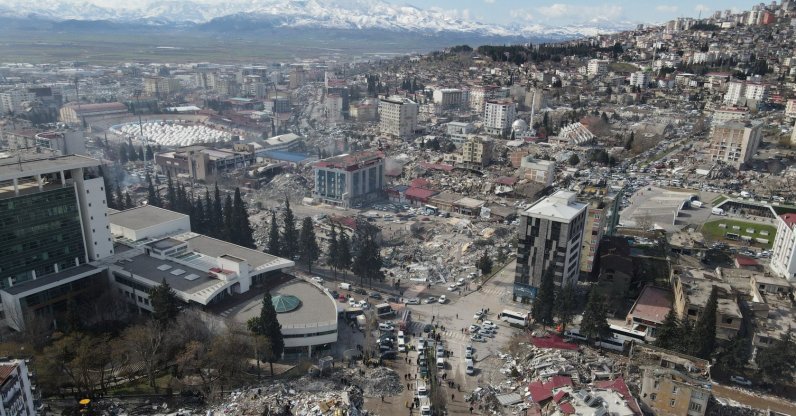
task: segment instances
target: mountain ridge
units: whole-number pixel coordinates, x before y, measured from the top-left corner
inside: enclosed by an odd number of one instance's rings
[[[137,6],[104,7],[84,0],[51,0],[47,2],[33,2],[21,0],[12,0],[0,7],[0,17],[58,22],[68,22],[71,28],[105,27],[112,24],[186,28],[195,28],[219,32],[236,31],[244,27],[255,30],[259,27],[273,29],[290,28],[353,30],[380,30],[392,32],[413,32],[421,34],[465,34],[488,37],[560,40],[591,36],[603,33],[613,33],[631,28],[633,24],[626,22],[551,26],[540,24],[495,25],[456,17],[441,9],[423,9],[410,5],[395,5],[378,0],[236,0],[218,4],[209,4],[198,1],[149,1]]]

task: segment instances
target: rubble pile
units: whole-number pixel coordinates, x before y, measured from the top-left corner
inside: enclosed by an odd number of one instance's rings
[[[308,182],[306,178],[298,174],[292,173],[285,173],[276,176],[268,183],[263,185],[257,193],[258,200],[265,201],[283,201],[286,196],[295,203],[300,202],[305,196],[309,196],[308,187]]]
[[[207,415],[261,415],[265,413],[275,415],[289,414],[296,415],[321,415],[334,414],[336,410],[359,409],[363,403],[362,389],[357,386],[350,385],[344,388],[339,384],[338,380],[307,380],[303,382],[279,383],[263,387],[232,393],[224,403],[213,407],[207,411]]]
[[[391,396],[400,394],[405,387],[398,374],[394,370],[384,367],[376,367],[378,368],[366,370],[362,373],[355,371],[351,371],[347,377],[354,384],[363,387],[363,396],[370,397]]]

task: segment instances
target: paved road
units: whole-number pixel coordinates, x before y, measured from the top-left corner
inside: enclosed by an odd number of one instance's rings
[[[719,398],[727,398],[756,409],[767,409],[791,415],[796,415],[796,404],[787,402],[781,399],[770,397],[762,397],[742,389],[729,387],[720,385],[713,383],[712,390],[713,395]]]

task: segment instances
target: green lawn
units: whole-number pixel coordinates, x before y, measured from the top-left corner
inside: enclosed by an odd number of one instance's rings
[[[762,238],[766,239],[770,242],[764,245],[753,241],[752,246],[758,247],[771,248],[776,232],[776,227],[770,225],[766,225],[755,223],[729,219],[722,219],[709,222],[704,224],[701,230],[707,239],[721,241],[732,241],[725,239],[725,233],[734,233],[743,236],[749,236],[753,238]],[[759,231],[768,231],[768,235],[761,235]],[[719,224],[726,224],[726,228],[721,228]],[[740,229],[733,229],[733,226],[738,226]],[[748,232],[747,229],[753,230],[754,232]]]

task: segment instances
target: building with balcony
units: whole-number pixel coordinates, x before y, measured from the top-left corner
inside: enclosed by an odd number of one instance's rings
[[[433,95],[433,102],[439,107],[443,109],[459,108],[463,104],[462,96],[463,98],[462,90],[458,89],[445,88],[434,90]]]
[[[378,108],[380,133],[402,138],[407,138],[413,136],[417,128],[419,107],[417,103],[408,99],[398,96],[390,96],[392,97],[380,99]]]
[[[712,162],[722,161],[738,169],[743,165],[751,160],[759,145],[762,137],[762,123],[745,123],[736,121],[732,121],[723,124],[715,126],[711,135],[708,150],[708,156]]]
[[[527,301],[534,298],[541,282],[542,277],[549,268],[553,268],[556,285],[561,286],[577,283],[579,275],[579,261],[587,213],[587,205],[576,200],[576,193],[569,191],[558,191],[552,195],[541,199],[520,214],[519,236],[513,295],[515,300]]]
[[[777,216],[777,231],[774,243],[770,266],[773,272],[790,281],[796,281],[796,214],[792,213]]]
[[[484,131],[489,134],[499,135],[509,131],[516,117],[516,104],[508,100],[487,100],[484,106]]]
[[[0,415],[5,416],[35,416],[38,414],[34,406],[33,388],[29,376],[29,371],[24,360],[15,359],[0,361],[0,394],[2,401],[0,408]]]

